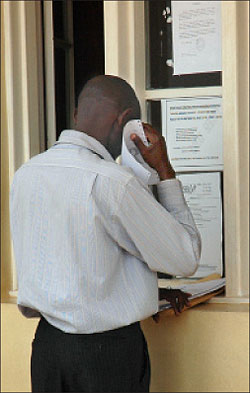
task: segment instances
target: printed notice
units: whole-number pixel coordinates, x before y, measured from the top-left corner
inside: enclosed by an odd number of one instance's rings
[[[162,100],[162,131],[167,143],[169,157],[172,165],[177,172],[201,170],[223,170],[223,144],[222,121],[222,97],[205,97],[203,98],[167,100]]]
[[[188,74],[208,72],[221,71],[221,1],[172,1],[172,41],[174,60],[174,75]]]
[[[194,220],[201,236],[202,244],[202,250],[200,264],[196,273],[192,276],[193,278],[204,277],[214,273],[222,275],[222,211],[221,194],[220,173],[216,172],[212,173],[200,173],[177,175],[177,177],[182,183],[184,195],[187,203],[193,215]]]

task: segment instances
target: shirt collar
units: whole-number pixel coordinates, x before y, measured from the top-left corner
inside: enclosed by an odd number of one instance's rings
[[[66,130],[62,131],[58,140],[55,144],[68,143],[84,147],[103,157],[106,161],[113,161],[114,163],[114,160],[110,154],[107,150],[99,141],[83,132],[74,130]]]

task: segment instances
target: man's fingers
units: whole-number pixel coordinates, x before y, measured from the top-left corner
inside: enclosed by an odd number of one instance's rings
[[[150,124],[142,122],[142,124],[145,132],[146,131],[147,131],[151,133],[159,136],[159,132],[153,128]]]
[[[146,151],[146,147],[143,142],[139,136],[135,134],[131,134],[130,138],[135,144],[138,148],[142,155]]]
[[[192,296],[192,294],[188,293],[183,293],[184,304],[189,307],[191,304],[188,298]]]
[[[189,306],[189,303],[186,297],[186,296],[187,295],[180,291],[178,291],[175,297],[175,300],[171,303],[173,303],[172,305],[174,309],[176,315],[178,315],[183,311],[184,307],[185,306]]]
[[[187,298],[188,296],[188,298],[192,296],[192,294],[191,293],[183,292],[184,293]]]
[[[154,144],[158,142],[160,138],[160,135],[153,127],[146,123],[141,123],[143,124],[144,132],[148,140],[151,144]]]
[[[180,306],[177,300],[175,299],[176,300],[171,300],[170,303],[172,307],[174,310],[176,316],[180,315],[181,311]]]
[[[157,313],[152,316],[153,320],[157,323],[159,323],[160,317],[160,315],[161,314]]]
[[[179,316],[181,313],[181,311],[177,308],[176,304],[173,308],[176,316]]]
[[[185,305],[188,307],[190,307],[191,304],[189,300],[187,299],[185,299]]]

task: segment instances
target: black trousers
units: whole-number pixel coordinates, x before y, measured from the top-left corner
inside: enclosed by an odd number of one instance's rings
[[[150,379],[150,364],[147,346],[143,333],[138,322],[123,328],[101,333],[89,334],[73,334],[65,333],[50,325],[45,319],[40,319],[32,346],[31,369],[32,392],[148,392]]]

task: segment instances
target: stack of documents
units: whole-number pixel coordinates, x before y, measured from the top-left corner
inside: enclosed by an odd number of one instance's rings
[[[192,295],[187,299],[191,300],[205,295],[218,290],[225,286],[226,282],[226,278],[219,278],[221,279],[217,279],[208,281],[197,282],[193,281],[186,281],[185,283],[183,279],[178,285],[175,279],[174,285],[168,285],[167,288],[170,289],[179,289],[184,292],[189,293]],[[159,300],[159,308],[160,310],[167,309],[171,307],[170,303],[165,300],[161,300],[160,302]],[[158,286],[164,287],[164,285],[160,285]],[[170,281],[172,280],[168,280],[166,281]]]

